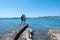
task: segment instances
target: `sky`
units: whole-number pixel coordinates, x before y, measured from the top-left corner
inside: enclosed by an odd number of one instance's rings
[[[46,16],[60,16],[60,0],[0,0],[0,17],[19,17],[23,14],[27,15],[25,16],[28,17],[33,17]]]

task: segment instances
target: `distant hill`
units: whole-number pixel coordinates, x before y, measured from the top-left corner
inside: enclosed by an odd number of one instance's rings
[[[60,18],[60,16],[43,16],[43,18]],[[37,17],[40,18],[42,17]]]

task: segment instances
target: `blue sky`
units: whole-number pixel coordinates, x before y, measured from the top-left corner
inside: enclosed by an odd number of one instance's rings
[[[0,0],[0,17],[19,17],[23,14],[27,15],[25,16],[28,17],[33,17],[46,16],[60,16],[60,0]]]

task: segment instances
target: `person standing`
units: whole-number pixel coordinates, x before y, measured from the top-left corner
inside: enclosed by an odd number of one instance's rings
[[[22,13],[21,19],[22,23],[25,23],[26,19],[26,16],[23,14]]]

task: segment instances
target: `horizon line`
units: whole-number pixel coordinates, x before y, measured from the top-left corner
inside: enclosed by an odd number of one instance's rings
[[[22,16],[18,17],[0,17],[1,18],[20,18]],[[39,17],[60,17],[60,16],[38,16]],[[25,17],[28,18],[37,18],[37,16],[36,17]]]

